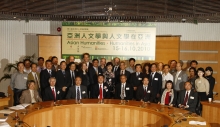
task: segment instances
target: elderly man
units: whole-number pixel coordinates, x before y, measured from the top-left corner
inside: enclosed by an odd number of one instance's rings
[[[198,95],[196,91],[195,93],[193,89],[192,91],[192,86],[190,82],[185,82],[185,90],[180,91],[178,98],[178,107],[183,108],[191,112],[195,112],[196,107],[198,100]]]
[[[39,97],[39,93],[36,89],[35,91],[35,84],[34,80],[30,80],[29,82],[28,80],[28,90],[23,91],[21,97],[20,96],[20,101],[19,101],[21,104],[26,103],[33,103],[42,102],[42,100],[40,96]]]
[[[57,87],[55,87],[56,82],[56,78],[55,77],[51,77],[50,76],[49,81],[50,86],[46,87],[44,91],[43,98],[44,101],[52,101],[61,100],[62,98],[61,91],[62,90]]]
[[[75,85],[69,88],[66,98],[67,99],[78,99],[76,100],[84,99],[88,98],[87,89],[87,87],[82,85],[81,86],[82,80],[80,77],[76,77],[75,80]]]

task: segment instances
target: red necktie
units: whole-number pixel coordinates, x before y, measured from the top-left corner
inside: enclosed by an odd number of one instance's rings
[[[55,93],[54,88],[52,88],[52,92],[54,99],[55,100],[56,100],[56,96]]]
[[[99,96],[100,94],[99,99],[102,99],[102,86],[100,84],[100,86],[99,93],[100,91]]]
[[[186,106],[186,104],[188,100],[188,91],[185,97],[183,105]]]

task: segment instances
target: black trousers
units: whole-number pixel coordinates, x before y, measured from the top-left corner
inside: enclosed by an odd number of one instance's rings
[[[14,106],[15,106],[21,103],[19,103],[20,97],[22,93],[25,89],[18,89],[14,88],[13,92],[14,90]]]
[[[198,92],[198,96],[201,102],[202,101],[207,101],[207,97],[206,92]]]

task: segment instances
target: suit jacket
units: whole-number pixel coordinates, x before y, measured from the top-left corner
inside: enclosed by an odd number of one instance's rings
[[[192,112],[196,112],[195,111],[197,104],[198,100],[198,96],[197,92],[193,92],[195,91],[193,90],[192,89],[188,97],[188,101],[186,105],[187,105],[189,106],[190,107],[185,109]],[[180,92],[178,98],[178,105],[181,104],[181,106],[184,102],[186,91],[187,90],[183,90],[181,91]]]
[[[74,73],[75,77],[73,79],[71,75],[72,72],[69,70],[67,71],[66,72],[66,77],[68,82],[68,86],[66,87],[70,87],[75,85],[75,79],[78,75],[78,71],[74,70]]]
[[[49,86],[44,89],[43,100],[46,101],[52,101],[61,100],[62,98],[61,89],[60,89],[57,87],[55,87],[56,100],[55,98],[54,100],[54,98],[51,87]]]
[[[57,70],[56,77],[56,87],[59,87],[57,88],[62,89],[62,87],[67,87],[67,88],[71,85],[72,79],[71,81],[71,76],[69,71],[65,71],[65,75],[63,74],[61,70],[59,70],[58,72]]]
[[[103,98],[106,99],[110,99],[111,97],[110,96],[110,92],[109,85],[107,83],[103,83],[103,89],[102,87],[103,94]],[[94,84],[96,85],[93,85],[91,92],[91,98],[96,98],[97,99],[99,95],[100,91],[99,93],[99,84]]]
[[[131,74],[129,79],[129,83],[134,87],[137,87],[142,84],[142,80],[144,75],[142,74],[144,73],[140,73],[140,74],[138,77],[135,71],[134,73]]]
[[[56,72],[57,71],[60,69],[60,65],[57,65],[56,69],[54,65],[53,64],[51,69]]]
[[[26,103],[32,103],[31,100],[31,94],[29,89],[27,90],[25,90],[23,91],[19,101],[21,104]],[[36,103],[38,102],[42,102],[42,100],[40,96],[39,97],[39,92],[36,90],[34,90],[34,96]]]
[[[52,76],[49,75],[51,74],[49,74],[47,69],[43,70],[42,70],[40,74],[40,80],[41,90],[43,91],[46,87],[50,86],[49,82],[49,78],[52,77],[56,77],[56,73],[57,72],[53,71],[51,73]]]
[[[176,76],[177,72],[176,71],[173,75],[174,80],[173,78],[174,84],[174,89],[178,91],[180,90],[184,90],[184,84],[188,79],[188,77],[185,71],[182,70],[178,76],[177,81],[176,80]]]
[[[107,67],[106,66],[103,68],[100,67],[102,66],[98,66],[99,69],[102,70],[102,74],[103,73],[107,71]]]
[[[76,69],[74,69],[78,71],[80,69],[78,64],[75,62],[74,62],[76,65]],[[70,63],[68,64],[67,65],[67,66],[65,70],[67,71],[70,70],[69,66],[70,68]]]
[[[96,73],[95,69],[92,67],[91,66],[88,70],[89,78],[90,84],[93,85],[98,83],[98,75]],[[98,68],[98,74],[102,74],[102,70]]]
[[[84,71],[80,70],[79,69],[78,76],[81,77],[82,81],[81,85],[85,86],[89,86],[90,85],[89,76],[88,72],[87,71],[84,75],[83,72]]]
[[[31,71],[28,75],[28,81],[33,80],[35,81],[35,85],[37,85],[36,82],[35,78],[32,73]],[[38,81],[38,85],[40,85],[40,74],[37,72],[36,71]],[[35,90],[39,90],[39,86],[35,86]]]
[[[76,99],[76,85],[75,85],[71,87],[70,87],[67,94],[66,99]],[[84,99],[88,98],[87,89],[88,88],[82,85],[80,85],[80,88],[81,98]]]
[[[152,88],[153,92],[152,93],[155,99],[156,95],[157,94],[161,94],[162,82],[162,75],[156,72],[154,75],[154,77],[150,76],[149,81],[149,83]]]
[[[127,83],[126,83],[125,87],[125,91],[126,97],[125,96],[124,100],[132,100],[133,96],[133,86]],[[121,99],[121,84],[117,84],[115,88],[115,99]]]
[[[120,83],[121,69],[118,69],[115,73],[115,82],[116,84],[120,84]],[[128,80],[130,76],[130,72],[126,70],[125,70],[124,74],[127,78],[127,83],[129,83],[129,80]]]
[[[146,95],[144,95],[145,91],[144,90],[143,85],[139,85],[141,86],[138,86],[136,94],[136,99],[137,101],[144,100],[142,101],[147,102],[148,101],[153,102],[152,91],[152,89],[150,85],[148,85],[146,93]]]

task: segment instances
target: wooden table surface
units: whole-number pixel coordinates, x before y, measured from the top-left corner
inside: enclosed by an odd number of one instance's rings
[[[89,126],[87,122],[92,122],[90,126],[104,126],[102,125],[109,126],[132,126],[130,127],[137,126],[156,127],[164,123],[169,126],[178,127],[197,127],[202,125],[189,125],[189,121],[199,121],[204,123],[205,119],[199,116],[194,116],[194,114],[188,114],[188,111],[181,109],[152,103],[146,104],[144,108],[141,106],[143,102],[135,101],[129,101],[124,105],[120,105],[121,100],[109,99],[104,100],[104,104],[98,104],[98,99],[85,99],[81,101],[84,104],[75,104],[75,100],[63,100],[57,101],[55,105],[53,101],[42,102],[28,106],[26,115],[20,114],[26,110],[21,110],[17,111],[19,115],[20,119],[29,124],[31,127],[35,125],[38,127],[39,123],[41,123],[41,126],[48,125],[50,124],[51,127],[61,124],[63,127],[76,126],[80,124],[82,127]],[[95,117],[101,117],[105,118],[105,116],[112,118],[113,123],[109,124],[101,124],[93,123],[95,120],[99,121],[100,118],[92,118]],[[14,113],[8,118],[7,122],[13,127],[16,121],[11,118],[16,115]],[[74,117],[75,122],[68,120],[66,120]],[[180,123],[175,123],[176,120],[182,120]],[[207,125],[203,127],[210,127],[209,123],[206,123]],[[146,121],[151,123],[150,125],[146,124]],[[58,115],[55,118],[54,114]],[[186,118],[186,121],[181,119]],[[156,125],[152,124],[154,121]],[[105,119],[106,123],[109,122]],[[87,115],[83,115],[84,112]],[[112,113],[114,115],[108,115]],[[176,116],[170,116],[174,114]],[[84,118],[88,120],[84,121]],[[80,121],[77,125],[77,121]]]

